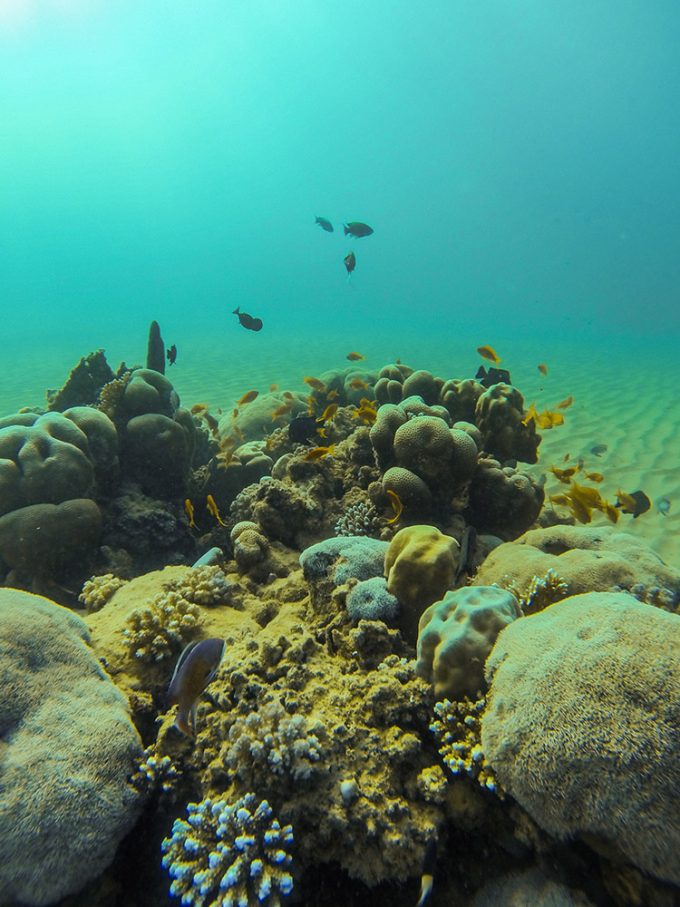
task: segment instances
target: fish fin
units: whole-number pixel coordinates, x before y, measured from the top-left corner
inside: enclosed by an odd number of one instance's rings
[[[238,307],[231,313],[238,315],[240,314],[240,306],[236,306]]]
[[[174,725],[184,735],[188,737],[194,737],[194,732],[187,719],[191,720],[194,707],[192,708],[187,716],[183,710],[179,709],[175,717]],[[195,731],[195,717],[192,723]]]

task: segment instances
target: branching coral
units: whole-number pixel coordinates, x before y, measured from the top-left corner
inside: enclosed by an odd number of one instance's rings
[[[82,590],[78,599],[85,607],[89,613],[100,610],[110,599],[117,590],[127,582],[111,573],[107,573],[99,576],[94,576],[83,584]]]
[[[188,820],[176,819],[171,836],[162,842],[163,864],[173,880],[169,893],[196,907],[252,907],[263,904],[279,907],[281,900],[293,890],[293,879],[289,870],[292,860],[288,850],[294,841],[291,825],[281,827],[266,799],[258,803],[255,793],[248,793],[233,804],[207,798],[198,803],[188,803]]]
[[[350,505],[336,522],[334,529],[336,536],[374,536],[378,534],[380,527],[380,518],[376,509],[370,502],[362,500]]]
[[[169,755],[160,755],[157,750],[156,745],[152,744],[143,751],[138,767],[129,780],[138,791],[147,792],[157,789],[162,793],[169,793],[175,790],[180,774]]]
[[[323,742],[327,735],[324,726],[319,721],[310,725],[302,714],[289,715],[278,700],[272,700],[257,711],[238,717],[228,731],[228,742],[223,746],[222,759],[236,773],[240,780],[261,790],[271,785],[271,774],[277,775],[288,782],[309,782],[324,774],[324,747]]]
[[[485,698],[474,701],[466,698],[455,703],[447,699],[438,701],[434,707],[436,717],[430,728],[437,738],[440,754],[444,762],[453,775],[466,775],[474,779],[484,788],[501,796],[503,795],[493,772],[484,755],[481,745],[481,718],[486,705]]]
[[[172,582],[167,588],[176,590],[186,599],[192,603],[207,606],[214,606],[225,602],[233,589],[234,584],[229,581],[220,567],[215,565],[207,565],[194,568],[180,580]]]
[[[123,631],[132,653],[135,657],[146,661],[157,662],[167,658],[179,649],[197,629],[201,622],[200,610],[196,605],[189,601],[178,591],[169,590],[156,597],[149,607],[132,613],[128,619],[127,626]]]

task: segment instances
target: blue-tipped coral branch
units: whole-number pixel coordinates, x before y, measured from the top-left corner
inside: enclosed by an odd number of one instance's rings
[[[293,879],[289,869],[293,857],[287,852],[294,840],[291,825],[281,827],[266,799],[258,803],[255,793],[248,793],[233,804],[207,798],[198,803],[189,803],[187,820],[175,819],[171,837],[162,841],[163,865],[173,880],[170,889],[171,895],[181,898],[181,904],[196,907],[253,907],[264,904],[268,907],[280,907],[282,898],[292,891]]]

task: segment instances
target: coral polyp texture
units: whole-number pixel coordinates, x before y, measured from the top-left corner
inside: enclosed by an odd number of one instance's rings
[[[259,801],[254,793],[248,793],[234,803],[206,798],[197,803],[188,803],[187,820],[175,819],[171,837],[162,840],[163,863],[173,881],[170,888],[171,895],[181,898],[181,904],[202,907],[253,907],[260,905],[280,907],[282,900],[293,890],[293,878],[290,871],[292,860],[289,851],[293,843],[293,831],[290,825],[281,826],[267,800]]]
[[[484,755],[481,744],[481,720],[487,701],[483,698],[475,701],[466,698],[458,702],[452,702],[447,699],[436,702],[434,707],[435,719],[430,727],[438,742],[440,755],[452,775],[466,775],[477,781],[480,785],[491,792],[501,793],[496,778]]]

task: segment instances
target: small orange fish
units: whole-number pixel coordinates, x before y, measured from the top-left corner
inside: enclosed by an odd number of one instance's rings
[[[338,408],[338,404],[332,403],[325,408],[318,421],[323,422],[328,421],[333,419],[337,412]]]
[[[274,410],[271,416],[272,422],[279,418],[287,414],[291,411],[292,407],[292,400],[282,404]]]
[[[360,378],[353,378],[349,383],[349,387],[354,390],[365,389],[369,389],[369,384],[364,380]]]
[[[191,528],[196,528],[194,507],[190,499],[186,498],[184,502],[184,506],[185,512],[187,516],[190,529]]]
[[[212,495],[208,494],[206,498],[206,506],[208,511],[217,521],[219,525],[225,527],[227,524],[223,521],[221,517],[216,503]]]
[[[292,400],[294,399],[294,395],[290,391],[286,391],[282,393],[283,397],[288,400]]]
[[[259,392],[256,390],[251,390],[243,395],[237,402],[237,406],[241,406],[249,403],[254,401],[257,397]]]
[[[327,431],[325,427],[320,427],[316,429],[316,434],[317,432],[318,436],[325,439],[327,436]]]
[[[327,392],[326,397],[329,402],[330,401],[337,399],[339,397],[339,393],[337,389],[333,389]]]
[[[573,396],[569,395],[567,398],[556,404],[557,408],[561,409],[565,409],[571,406],[573,402]]]
[[[539,371],[543,376],[547,376],[548,370],[547,365],[543,363],[539,363],[537,367]]]
[[[390,500],[394,515],[390,519],[386,520],[388,524],[393,524],[397,522],[403,511],[403,505],[397,493],[390,489],[387,489],[386,493]]]
[[[477,348],[477,351],[480,356],[496,365],[500,364],[501,360],[497,353],[490,345],[484,345]]]
[[[232,414],[232,419],[236,419],[238,417],[239,413],[239,409],[237,407],[233,409]]]
[[[202,414],[202,417],[208,426],[211,433],[214,437],[218,435],[218,420],[212,415],[207,411]]]
[[[569,484],[572,476],[576,474],[579,470],[577,466],[573,466],[563,469],[551,465],[550,470],[561,483]]]
[[[199,415],[208,410],[208,405],[204,403],[198,403],[191,406],[190,412],[195,415]]]
[[[325,384],[319,379],[315,377],[309,376],[305,376],[303,379],[304,382],[314,390],[321,392],[325,390]]]
[[[584,474],[585,478],[589,480],[597,483],[601,482],[605,479],[602,473],[596,472],[585,472]]]
[[[522,419],[521,423],[526,426],[532,421],[536,422],[538,414],[534,402],[529,407],[526,413]]]
[[[365,356],[357,352],[349,352],[346,357],[349,361],[357,361],[364,360]]]
[[[303,459],[309,461],[313,461],[333,455],[335,448],[335,443],[328,446],[321,446],[310,449],[305,455]]]
[[[273,393],[274,392],[278,390],[278,384],[272,383],[269,387],[269,391]]]

